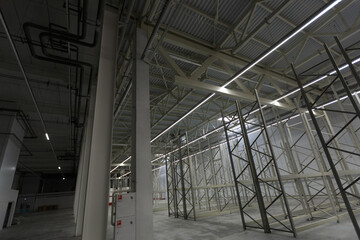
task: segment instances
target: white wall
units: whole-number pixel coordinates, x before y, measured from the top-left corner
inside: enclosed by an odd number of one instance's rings
[[[13,190],[11,189],[16,169],[17,163],[21,148],[21,144],[18,140],[22,141],[24,135],[24,131],[16,119],[15,115],[10,114],[0,116],[0,136],[0,143],[2,143],[0,146],[0,230],[2,229],[9,202],[13,202],[9,220],[7,226],[10,226],[12,221],[12,217],[15,210],[15,207],[18,194],[18,190]],[[15,137],[10,134],[15,134],[18,138]]]
[[[56,205],[58,210],[59,209],[73,208],[74,197],[74,193],[73,191],[71,192],[46,193],[38,194],[23,194],[19,195],[17,204],[16,209],[16,213],[22,213],[29,212],[38,211],[39,207],[44,206],[52,206]]]

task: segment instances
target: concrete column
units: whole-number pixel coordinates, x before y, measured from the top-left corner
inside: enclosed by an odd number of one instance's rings
[[[81,180],[81,177],[83,173],[82,170],[82,166],[84,161],[84,157],[85,139],[86,138],[85,134],[84,134],[81,145],[80,155],[78,169],[76,180],[75,194],[74,199],[73,211],[74,215],[74,221],[76,224],[77,220],[77,216],[79,200],[79,196]]]
[[[90,163],[89,167],[83,228],[82,239],[87,240],[93,240],[106,239],[106,235],[108,208],[109,183],[111,151],[113,114],[114,94],[115,65],[116,57],[116,48],[118,24],[118,16],[117,12],[105,9],[104,13],[101,42],[100,57],[98,71],[98,80],[96,94],[93,130],[90,153]]]
[[[4,226],[10,227],[15,209],[16,204],[18,195],[18,190],[12,190],[13,181],[22,144],[21,145],[24,135],[24,130],[16,119],[16,114],[10,112],[5,115],[0,116],[0,231]]]
[[[81,166],[82,167],[81,171],[82,173],[80,177],[78,202],[76,216],[77,222],[76,220],[75,236],[79,236],[82,234],[84,218],[84,212],[85,208],[86,196],[88,177],[90,158],[90,153],[92,138],[93,123],[94,117],[95,100],[96,94],[96,89],[94,85],[92,88],[90,102],[89,110],[89,114],[86,122],[84,140],[83,139],[84,147],[82,159],[83,162]]]
[[[136,190],[135,213],[135,218],[136,240],[141,240],[145,239],[149,240],[153,239],[153,227],[152,204],[152,175],[151,158],[150,135],[150,114],[149,79],[149,66],[145,62],[141,60],[141,56],[146,45],[147,41],[147,35],[146,31],[137,28],[136,35],[136,55],[134,67],[133,89],[133,114],[132,157],[132,172],[135,170],[135,176],[132,174],[132,190]]]

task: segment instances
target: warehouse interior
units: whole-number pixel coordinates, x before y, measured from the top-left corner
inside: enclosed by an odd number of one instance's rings
[[[0,240],[22,239],[145,240],[158,239],[360,239],[360,0],[55,0],[14,0],[0,3]]]

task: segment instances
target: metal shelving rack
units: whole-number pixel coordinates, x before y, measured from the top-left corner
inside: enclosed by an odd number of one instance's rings
[[[291,66],[301,92],[301,94],[310,116],[318,138],[330,169],[337,186],[337,191],[341,196],[344,205],[347,210],[355,230],[360,239],[360,230],[351,202],[352,197],[359,200],[358,190],[356,185],[360,179],[360,176],[354,179],[350,176],[344,179],[339,175],[339,167],[344,167],[343,154],[351,154],[359,157],[360,153],[349,151],[343,148],[340,148],[337,139],[346,131],[353,122],[360,119],[360,115],[359,102],[356,102],[354,95],[357,95],[350,91],[350,88],[335,60],[326,44],[324,44],[324,47],[331,63],[335,70],[334,79],[327,85],[319,96],[315,100],[311,100],[305,91],[302,83],[293,65]],[[330,88],[340,81],[340,85],[345,93],[346,98],[350,103],[351,110],[337,109],[329,109],[322,107],[319,103],[327,90],[332,89]],[[345,114],[350,117],[343,126],[339,128],[336,132],[330,128],[330,134],[324,134],[318,119],[314,114],[318,111],[326,116],[327,111],[336,114]],[[335,37],[337,44],[341,51],[345,60],[349,67],[351,72],[357,83],[357,88],[360,88],[360,79],[347,53],[341,44],[339,40]]]
[[[187,145],[187,134],[179,136],[177,143],[175,151],[172,152],[169,159],[166,163],[168,202],[168,206],[169,216],[173,216],[177,218],[191,219],[196,220],[194,194],[192,183],[193,182],[191,174],[191,165],[189,155],[189,149]]]
[[[296,236],[295,229],[280,174],[275,157],[273,148],[270,141],[270,136],[267,129],[267,125],[259,98],[256,92],[256,97],[257,101],[245,107],[241,108],[239,102],[236,102],[236,111],[228,116],[223,116],[223,123],[228,146],[228,150],[231,163],[237,196],[239,203],[240,211],[244,229],[249,228],[258,228],[263,229],[266,234],[273,230],[277,230],[291,233]],[[257,122],[249,120],[250,113],[258,112]],[[283,212],[284,219],[279,219],[277,215],[277,210],[279,204]],[[253,137],[249,137],[248,131],[250,127],[258,128]],[[230,135],[238,136],[236,143],[231,143],[230,139]],[[235,119],[240,120],[240,127],[234,126]],[[258,205],[258,211],[254,212],[252,204]],[[244,149],[237,152],[234,150],[240,147]],[[259,213],[261,220],[256,220]],[[239,168],[235,167],[238,163]],[[235,159],[238,160],[235,164]],[[251,109],[246,111],[249,107]]]

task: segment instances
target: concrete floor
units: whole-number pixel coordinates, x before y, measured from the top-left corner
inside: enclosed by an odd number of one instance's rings
[[[165,211],[154,212],[154,239],[159,240],[167,240],[171,239],[178,240],[201,239],[208,240],[216,240],[220,239],[225,240],[254,239],[263,240],[279,240],[294,239],[290,234],[279,232],[274,232],[270,234],[265,234],[261,231],[253,230],[242,231],[239,214],[235,213],[226,215],[206,218],[201,219],[195,222],[187,220],[168,218]],[[37,213],[28,213],[20,217],[21,223],[6,229],[0,231],[0,240],[50,240],[54,239],[59,240],[77,240],[82,239],[73,237],[74,229],[72,210],[68,209]],[[329,240],[334,239],[344,239],[348,240],[357,239],[351,223],[349,219],[345,219],[338,223],[331,223],[309,230],[300,233],[297,239],[305,240],[312,239],[318,240],[323,239]],[[107,239],[111,240],[113,235],[111,226],[109,226]],[[360,215],[357,220],[360,221]]]

